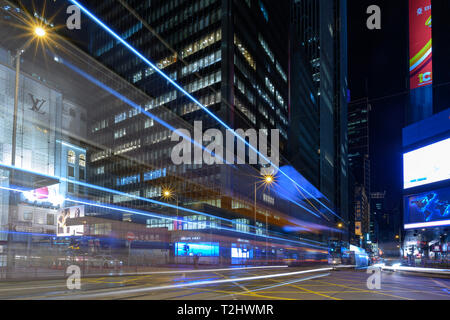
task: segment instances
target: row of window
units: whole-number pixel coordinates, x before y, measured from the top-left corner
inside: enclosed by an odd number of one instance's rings
[[[241,111],[255,126],[256,124],[256,116],[235,96],[235,105],[239,111]]]
[[[219,49],[218,51],[189,64],[189,65],[182,68],[181,75],[183,77],[190,74],[200,71],[202,69],[221,61],[221,52]]]
[[[160,34],[173,28],[182,23],[190,18],[196,13],[202,10],[217,1],[215,0],[199,0],[201,1],[196,1],[190,6],[184,9],[185,10],[174,15],[172,14],[170,19],[165,19],[163,23],[156,28],[156,32]],[[169,2],[168,1],[164,7],[164,5],[156,9],[152,9],[152,13],[151,17],[152,21],[156,21],[162,17],[170,11],[178,7],[178,4],[174,4],[176,5],[167,10]],[[215,22],[218,18],[221,15],[217,13],[211,16],[209,15],[206,17],[201,18],[198,22],[200,30],[210,24],[210,19]]]
[[[261,45],[266,53],[269,57],[273,64],[274,62],[275,64],[275,57],[273,53],[270,49],[268,45],[264,39],[263,38],[261,34],[259,34],[258,37],[258,39]]]
[[[183,58],[185,58],[193,54],[210,46],[215,43],[220,41],[222,38],[221,29],[218,30],[187,46],[181,51],[181,54]]]
[[[71,150],[68,150],[67,155],[67,160],[68,164],[75,164],[76,162],[76,155],[75,151]],[[84,167],[86,166],[86,155],[84,154],[80,154],[79,157],[79,166]]]
[[[198,99],[201,104],[206,107],[216,104],[221,102],[221,92],[216,92],[218,93],[214,93],[206,95]],[[184,115],[189,114],[198,110],[200,110],[200,108],[198,104],[191,102],[193,103],[186,104],[182,106],[181,115]]]
[[[256,63],[253,57],[249,52],[244,46],[240,40],[238,39],[236,35],[234,37],[234,42],[240,52],[244,57],[250,66],[255,70],[256,70]]]
[[[122,122],[129,118],[131,118],[135,116],[141,112],[136,109],[137,108],[132,108],[127,111],[125,111],[115,116],[115,124]]]
[[[33,221],[33,217],[34,219],[35,217],[35,223],[40,224],[45,224],[51,226],[55,225],[55,214],[54,214],[49,213],[45,215],[46,218],[44,222],[44,216],[41,214],[34,216],[36,217],[33,216],[33,212],[29,211],[24,211],[23,214],[23,221]]]
[[[121,34],[121,38],[126,40],[127,39],[137,32],[142,29],[142,23],[140,22],[134,25],[123,33]],[[111,40],[105,45],[101,48],[97,50],[96,51],[94,55],[98,57],[102,55],[106,52],[112,49],[117,42],[113,40]]]
[[[221,82],[221,72],[220,70],[208,76],[205,76],[202,78],[194,81],[185,86],[186,91],[190,92],[188,93],[193,93],[200,90],[210,86],[216,83]]]
[[[141,147],[141,144],[140,139],[136,139],[138,140],[131,141],[127,143],[123,144],[119,146],[114,149],[114,154],[118,155],[132,151]]]

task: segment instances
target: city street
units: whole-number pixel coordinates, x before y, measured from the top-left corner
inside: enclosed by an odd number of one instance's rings
[[[102,319],[121,304],[116,300],[144,301],[145,315],[167,310],[163,320],[205,316],[271,316],[282,320],[303,315],[302,300],[306,306],[350,300],[349,307],[311,308],[317,315],[327,311],[347,317],[391,312],[388,308],[368,308],[357,314],[354,301],[450,300],[450,83],[449,0],[336,0],[131,0],[109,1],[71,0],[0,0],[0,297],[16,315],[24,311],[40,314],[33,307],[26,310],[11,307],[12,303],[32,302],[55,314],[53,303],[94,301]],[[58,316],[94,317],[90,310],[77,307],[64,309]],[[410,308],[402,306],[398,311],[417,312],[417,302]],[[130,307],[127,317],[142,315]],[[98,307],[113,300],[113,307]]]
[[[225,269],[184,271],[162,271],[150,272],[140,275],[116,277],[100,277],[81,279],[81,290],[67,290],[66,280],[36,281],[30,282],[26,285],[19,283],[0,283],[0,299],[95,299],[136,300],[263,300],[425,300],[450,300],[450,279],[442,279],[423,276],[412,276],[389,272],[382,272],[381,290],[369,290],[366,285],[369,275],[363,270],[357,271],[350,269],[333,270],[329,268],[321,268],[316,272],[311,272],[311,269],[287,268],[272,268],[270,269],[252,269],[230,270]],[[279,276],[288,272],[288,276]]]

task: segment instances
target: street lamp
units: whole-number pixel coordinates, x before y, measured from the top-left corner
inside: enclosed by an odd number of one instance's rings
[[[176,230],[178,230],[178,226],[179,206],[178,195],[173,192],[169,189],[164,189],[162,193],[164,199],[168,200],[175,197],[176,203]]]
[[[272,175],[268,175],[264,177],[265,183],[267,185],[271,185],[274,181],[274,177]]]
[[[12,141],[11,156],[11,165],[12,169],[9,176],[10,186],[14,180],[14,168],[16,164],[16,152],[17,130],[17,124],[18,104],[19,94],[20,72],[20,68],[21,56],[26,50],[29,46],[34,38],[28,40],[21,48],[16,51],[15,60],[15,87],[14,100],[13,123]],[[9,205],[8,224],[9,228],[8,239],[8,254],[7,269],[11,271],[12,258],[11,253],[11,248],[12,238],[11,234],[12,228],[12,205],[15,201],[15,196],[13,192],[10,192],[9,199]],[[43,39],[46,35],[46,32],[44,28],[39,26],[34,26],[34,32],[35,38]]]
[[[44,28],[37,26],[34,30],[36,36],[40,38],[43,38],[46,34],[46,32]]]
[[[29,40],[19,49],[17,51],[15,57],[16,70],[15,75],[15,87],[14,104],[13,123],[12,146],[12,159],[11,164],[14,168],[16,157],[16,150],[17,128],[17,124],[18,102],[19,89],[20,75],[20,64],[22,55],[32,42]],[[35,37],[42,39],[46,36],[46,32],[44,28],[37,25],[34,29],[34,33]]]
[[[256,235],[257,229],[256,225],[257,219],[256,201],[257,195],[257,186],[258,182],[257,180],[254,184],[254,211],[255,231],[255,244],[256,242]],[[262,182],[266,187],[270,187],[274,182],[275,184],[275,178],[272,174],[262,175]],[[267,214],[265,214],[266,218],[266,262],[267,264],[268,256],[268,251],[267,253],[268,243],[267,237],[268,233],[268,218]]]

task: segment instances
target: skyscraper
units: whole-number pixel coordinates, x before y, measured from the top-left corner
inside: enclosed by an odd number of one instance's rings
[[[348,182],[347,145],[347,104],[348,100],[347,61],[347,42],[346,1],[306,0],[293,0],[292,5],[292,12],[291,57],[290,61],[292,82],[290,86],[291,100],[291,116],[292,144],[295,149],[291,152],[292,160],[321,191],[337,209],[343,217],[347,218],[348,208],[348,199],[347,186]],[[299,155],[294,155],[300,150]]]
[[[105,1],[89,8],[124,39],[151,60],[169,77],[163,77],[146,63],[120,45],[105,32],[97,32],[94,26],[90,32],[89,50],[92,56],[150,97],[147,101],[137,100],[144,110],[140,111],[120,101],[116,103],[102,102],[102,107],[91,111],[90,139],[108,147],[94,152],[90,159],[90,183],[110,186],[132,195],[153,199],[163,198],[170,193],[177,203],[184,206],[209,205],[209,211],[228,210],[219,214],[235,221],[234,228],[248,232],[252,226],[257,228],[256,234],[268,233],[268,229],[279,232],[287,232],[280,218],[282,212],[285,220],[289,214],[310,222],[317,228],[331,221],[324,216],[332,216],[342,209],[340,199],[345,199],[344,192],[346,168],[344,168],[346,147],[344,142],[339,140],[339,148],[334,143],[336,130],[343,136],[347,128],[332,125],[346,119],[339,116],[323,119],[323,139],[330,139],[328,148],[337,148],[322,158],[323,167],[334,167],[334,162],[339,163],[339,170],[333,170],[333,181],[323,182],[323,188],[327,190],[330,201],[308,186],[310,195],[303,194],[300,201],[282,199],[279,194],[256,186],[261,180],[258,166],[251,165],[236,167],[224,165],[204,165],[197,163],[177,167],[170,158],[173,144],[170,140],[172,132],[143,113],[149,112],[170,123],[176,122],[183,128],[200,121],[204,129],[219,128],[224,132],[222,124],[166,80],[172,79],[231,128],[264,130],[279,129],[281,166],[288,164],[289,126],[289,37],[289,2],[212,0],[184,1],[173,0],[144,2],[134,1],[121,2]],[[333,100],[324,109],[342,110],[346,108],[340,101]],[[113,204],[135,203],[126,197],[114,196]],[[333,68],[333,76],[326,80],[333,82],[333,88],[342,75]],[[187,226],[175,226],[167,221],[170,230],[186,230]],[[155,219],[147,219],[149,227],[162,225]],[[312,234],[318,240],[326,240],[326,234]],[[314,177],[318,182],[325,172],[316,171]],[[122,218],[136,221],[140,218],[126,215]],[[342,42],[334,43],[341,49]],[[329,96],[335,93],[324,90]]]
[[[288,21],[283,19],[283,13],[289,10],[269,1],[153,1],[144,3],[137,1],[120,2],[106,1],[92,8],[107,24],[148,57],[162,70],[232,128],[280,129],[280,150],[282,154],[287,145],[288,117],[288,32]],[[203,130],[220,127],[216,120],[207,114],[198,106],[164,81],[154,70],[134,56],[126,52],[104,33],[93,34],[89,50],[94,57],[155,99],[154,103],[145,104],[145,109],[157,114],[163,109],[169,109],[173,117],[178,117],[191,125],[196,121],[202,121]],[[93,123],[91,138],[111,146],[134,144],[131,151],[147,162],[159,162],[163,167],[157,169],[172,173],[181,168],[175,168],[170,159],[170,145],[161,146],[172,134],[167,130],[142,138],[147,131],[155,131],[155,123],[134,111],[121,110],[111,105],[114,114],[105,113],[103,109],[92,113]],[[219,184],[233,190],[241,184],[236,175],[230,173],[230,168],[226,166],[213,166],[203,167],[199,164],[194,164],[194,171],[202,185]],[[131,188],[133,179],[139,186],[138,175],[143,174],[131,162],[127,176],[133,171],[133,178],[126,180],[126,185]],[[231,208],[234,204],[219,197],[208,200],[220,203],[219,207]],[[103,172],[112,172],[98,161],[94,161],[93,168]],[[148,193],[154,197],[161,196],[162,191],[159,187]],[[114,161],[103,160],[109,166],[114,166]],[[160,149],[163,156],[155,153],[155,149]],[[136,125],[136,119],[141,119],[142,125]],[[127,177],[117,176],[118,182]],[[92,182],[101,182],[94,176]]]
[[[371,184],[370,179],[370,147],[369,120],[371,107],[367,99],[360,99],[349,104],[348,117],[349,156],[350,184],[350,192],[353,210],[350,218],[351,233],[356,243],[360,242],[362,236],[366,236],[369,232],[371,219],[370,214],[371,211],[370,206]]]

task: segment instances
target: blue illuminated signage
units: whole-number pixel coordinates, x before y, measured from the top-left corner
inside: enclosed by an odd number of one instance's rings
[[[411,196],[405,198],[405,229],[425,228],[432,227],[445,226],[450,225],[450,188],[445,188],[443,189],[435,190],[417,195]]]
[[[214,257],[219,257],[219,243],[191,243],[179,242],[175,244],[175,256],[191,256]]]

